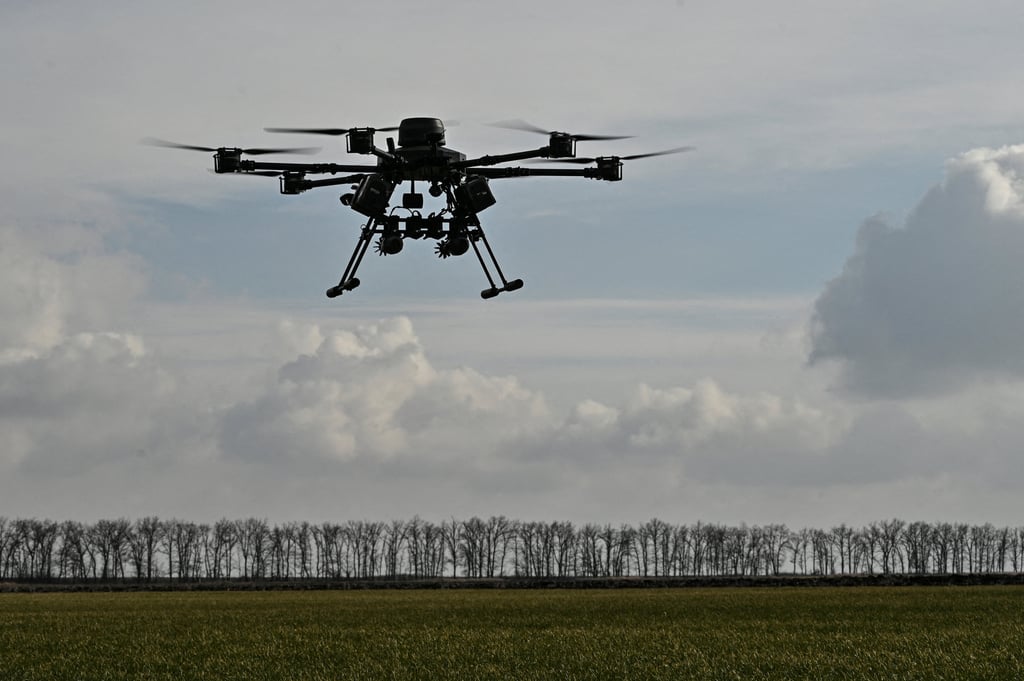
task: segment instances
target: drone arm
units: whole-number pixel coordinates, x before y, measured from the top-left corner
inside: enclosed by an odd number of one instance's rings
[[[330,186],[336,184],[350,184],[361,181],[367,175],[347,175],[343,177],[333,177],[329,179],[316,179],[306,180],[305,185],[306,187],[311,189],[318,186]]]
[[[308,180],[302,172],[284,172],[279,177],[281,194],[295,195],[317,187],[356,183],[361,182],[366,176],[361,174],[344,176],[339,178],[334,178],[319,180]],[[264,171],[261,175],[273,174],[273,171]]]
[[[242,160],[236,172],[262,171],[299,172],[309,174],[335,174],[340,172],[353,173],[373,173],[379,170],[378,166],[356,165],[348,165],[329,163],[279,163]]]
[[[490,166],[508,162],[517,161],[535,158],[547,158],[551,157],[551,149],[549,146],[533,150],[493,156],[489,155],[457,162],[451,164],[451,167],[458,169],[469,169],[470,166]]]
[[[611,181],[621,180],[621,163],[620,166],[575,168],[535,168],[521,167],[499,168],[483,168],[473,167],[464,169],[467,175],[478,175],[491,179],[534,176],[581,177]]]

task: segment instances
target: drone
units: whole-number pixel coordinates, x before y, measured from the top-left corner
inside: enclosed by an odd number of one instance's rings
[[[213,152],[214,173],[279,177],[280,193],[293,196],[318,187],[350,185],[351,191],[340,195],[341,203],[365,217],[358,241],[338,284],[327,289],[326,295],[332,299],[361,285],[356,273],[372,243],[380,256],[400,254],[407,240],[432,240],[436,254],[443,259],[464,255],[472,249],[490,286],[480,292],[483,300],[523,288],[523,279],[507,279],[481,226],[479,214],[497,202],[488,183],[494,179],[533,176],[581,177],[612,182],[621,181],[623,161],[691,151],[694,147],[682,147],[649,153],[623,156],[576,157],[576,142],[620,140],[626,136],[588,135],[549,131],[520,120],[498,122],[493,126],[543,134],[549,138],[546,146],[520,152],[472,157],[446,146],[444,121],[430,117],[404,118],[398,127],[304,128],[267,127],[266,132],[346,137],[346,153],[375,156],[375,164],[289,163],[255,161],[242,156],[318,153],[319,148],[252,148],[195,146],[151,138],[143,141],[154,146]],[[424,215],[424,194],[416,192],[416,183],[425,184],[431,197],[444,198],[444,207]],[[510,167],[503,164],[531,160],[583,165],[587,167]],[[397,142],[388,136],[385,150],[375,145],[375,133],[398,131]],[[402,194],[401,205],[390,206],[395,189],[409,181],[409,191]]]

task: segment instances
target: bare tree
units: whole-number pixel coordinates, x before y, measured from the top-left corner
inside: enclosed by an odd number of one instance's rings
[[[75,521],[65,521],[60,525],[61,542],[57,551],[58,571],[58,576],[63,579],[82,580],[86,579],[88,575],[86,567],[86,540],[87,530],[82,523]]]
[[[785,524],[770,524],[765,527],[763,535],[764,548],[771,574],[776,575],[780,574],[783,556],[788,544],[790,532]]]
[[[509,550],[514,534],[514,523],[504,516],[491,516],[486,523],[484,539],[485,567],[487,577],[503,576],[505,572],[505,565]]]
[[[577,569],[577,552],[576,531],[572,523],[568,521],[551,523],[551,529],[553,542],[555,575],[560,577],[575,576]]]
[[[443,544],[447,559],[451,566],[451,577],[456,577],[459,563],[460,546],[461,542],[462,523],[453,518],[448,521],[442,522],[441,527],[441,535]]]
[[[242,576],[246,579],[256,579],[265,576],[267,544],[269,529],[267,521],[255,518],[250,518],[235,522],[235,534],[240,555],[242,559]]]
[[[791,534],[788,544],[794,574],[799,573],[807,574],[807,553],[810,542],[810,531],[805,528]]]
[[[128,554],[131,523],[124,518],[116,520],[101,520],[89,528],[87,535],[88,545],[100,560],[100,580],[124,578],[124,562]]]
[[[326,523],[316,526],[301,521],[270,525],[266,520],[218,521],[211,525],[148,517],[137,520],[101,520],[93,524],[0,518],[0,579],[124,579],[130,571],[138,580],[151,580],[162,575],[179,579],[342,578],[413,577],[497,577],[509,573],[529,577],[586,577],[781,574],[787,559],[793,572],[826,574],[872,572],[915,574],[1016,571],[1024,568],[1024,527],[915,522],[892,519],[854,528],[843,524],[828,530],[809,528],[791,531],[784,525],[732,526],[714,524],[672,525],[655,518],[637,527],[586,524],[579,527],[568,521],[516,521],[496,515],[484,520],[478,517],[435,524],[415,516],[411,521]]]
[[[902,533],[902,542],[907,562],[906,567],[909,572],[917,574],[924,574],[928,572],[931,555],[932,537],[932,528],[924,522],[917,521],[906,525]]]
[[[296,525],[294,529],[294,535],[296,550],[296,557],[298,560],[298,573],[301,578],[307,579],[313,576],[314,572],[313,560],[312,559],[314,548],[312,540],[312,526],[307,522],[303,522]]]
[[[694,558],[690,527],[682,524],[672,529],[671,548],[671,575],[678,576],[691,574],[694,569]]]
[[[233,557],[238,540],[238,529],[235,523],[226,519],[221,519],[214,524],[210,536],[210,549],[211,577],[215,579],[228,578],[232,577],[234,565]]]
[[[404,521],[394,520],[384,529],[384,553],[385,577],[396,578],[404,568],[403,559],[407,537],[407,526]]]
[[[136,573],[139,578],[143,577],[148,581],[159,575],[157,559],[159,544],[166,528],[164,524],[157,517],[149,516],[135,521],[130,541],[132,554],[136,565]]]
[[[485,553],[484,549],[486,530],[484,521],[478,517],[474,516],[468,520],[462,522],[459,529],[457,555],[461,557],[461,561],[465,572],[465,576],[473,578],[481,577],[484,573]]]

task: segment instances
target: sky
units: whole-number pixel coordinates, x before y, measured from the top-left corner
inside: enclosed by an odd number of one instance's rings
[[[278,521],[510,516],[524,520],[717,522],[821,527],[886,519],[1021,524],[1020,489],[1024,476],[1024,94],[1018,86],[1024,6],[1003,0],[866,2],[653,0],[631,7],[602,0],[549,3],[326,3],[4,2],[0,11],[0,309],[0,516],[97,519],[154,515],[204,521],[255,516]],[[210,154],[140,145],[149,136],[202,146],[324,146],[310,161],[352,162],[338,138],[271,135],[263,127],[385,127],[415,115],[447,119],[447,145],[473,156],[537,148],[544,137],[487,125],[516,117],[546,129],[631,138],[579,144],[579,155],[634,154],[692,145],[694,152],[629,161],[619,184],[576,178],[518,178],[492,181],[497,203],[480,216],[504,271],[525,288],[484,302],[486,282],[473,257],[437,260],[428,244],[412,243],[396,257],[366,256],[359,290],[328,301],[356,241],[362,219],[339,203],[337,187],[282,197],[273,178],[212,176]]]

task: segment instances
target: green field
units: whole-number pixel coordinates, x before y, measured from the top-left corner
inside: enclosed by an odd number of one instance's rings
[[[617,590],[489,590],[0,594],[0,679],[7,681],[63,679],[509,679],[1024,679],[1024,589],[1018,587],[914,588],[749,588]]]

